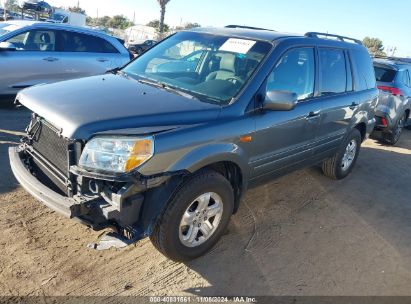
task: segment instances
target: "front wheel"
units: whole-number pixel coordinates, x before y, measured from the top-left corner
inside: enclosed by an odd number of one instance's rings
[[[211,249],[223,234],[228,224],[234,208],[234,198],[232,186],[226,178],[217,172],[209,170],[205,170],[195,175],[182,186],[177,192],[173,199],[169,203],[164,213],[157,222],[152,234],[150,238],[154,246],[167,257],[175,261],[187,261],[198,257],[204,254]]]
[[[326,176],[337,180],[345,178],[352,170],[357,160],[359,153],[362,140],[361,139],[361,135],[358,129],[353,129],[349,134],[343,144],[333,157],[323,162],[322,167],[323,172]]]

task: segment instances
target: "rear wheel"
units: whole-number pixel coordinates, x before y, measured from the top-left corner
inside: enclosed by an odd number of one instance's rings
[[[220,174],[211,170],[206,170],[194,176],[183,185],[178,191],[157,223],[150,238],[154,246],[162,253],[169,258],[175,261],[187,261],[198,257],[204,254],[211,249],[223,234],[233,213],[234,201],[233,189],[228,180]]]
[[[326,176],[337,180],[345,178],[352,170],[357,160],[359,154],[361,143],[361,135],[358,129],[353,129],[348,136],[344,143],[341,147],[336,153],[333,157],[323,162],[322,167],[323,172]]]
[[[399,140],[406,122],[406,118],[407,116],[405,112],[402,117],[398,120],[396,124],[393,128],[390,133],[388,133],[384,134],[384,140],[387,144],[391,145],[395,145],[398,141]]]

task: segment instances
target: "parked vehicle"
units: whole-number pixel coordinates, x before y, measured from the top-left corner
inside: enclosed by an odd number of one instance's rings
[[[372,137],[391,145],[396,144],[400,137],[404,127],[408,125],[408,121],[410,116],[411,102],[411,63],[402,60],[398,58],[376,58],[374,61],[374,66],[378,88],[381,90],[380,96],[376,111],[376,126],[374,131]]]
[[[22,5],[22,9],[25,11],[31,11],[36,13],[49,15],[51,14],[53,10],[51,6],[51,5],[44,1],[34,0],[28,0],[30,1],[25,1]]]
[[[86,15],[79,13],[68,11],[61,9],[55,9],[50,18],[45,21],[53,23],[67,24],[75,26],[85,27],[86,25]]]
[[[102,74],[111,69],[125,65],[130,59],[130,55],[126,48],[115,38],[99,32],[83,28],[64,25],[27,21],[10,21],[2,24],[0,28],[0,99],[8,101],[13,100],[17,92],[24,88],[38,84],[48,83],[81,77]]]
[[[163,72],[161,73],[170,72],[195,72],[199,62],[203,56],[208,52],[205,50],[197,50],[185,56],[174,61],[166,60],[166,62],[158,65],[154,67],[155,72]]]
[[[157,42],[153,40],[147,40],[142,43],[138,44],[132,44],[128,46],[129,51],[134,54],[137,55],[139,55],[146,51],[154,46]]]
[[[238,28],[200,28],[180,32],[166,39],[133,61],[116,74],[85,78],[30,88],[19,93],[17,99],[34,113],[22,145],[9,150],[11,166],[15,176],[24,188],[48,207],[70,218],[77,218],[96,229],[114,225],[122,235],[127,235],[131,242],[149,236],[156,248],[169,258],[179,261],[193,259],[207,252],[224,234],[231,215],[236,212],[247,189],[296,169],[321,163],[324,174],[333,179],[344,179],[355,166],[362,141],[366,139],[374,128],[374,111],[378,96],[371,58],[360,41],[336,35],[309,33],[303,36],[286,34],[267,30]],[[164,64],[165,58],[173,62],[198,49],[206,50],[194,71],[156,72],[155,65]]]

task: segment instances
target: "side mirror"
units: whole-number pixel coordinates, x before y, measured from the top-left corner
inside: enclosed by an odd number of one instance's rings
[[[287,91],[273,90],[271,91],[267,91],[263,105],[263,108],[268,110],[287,111],[294,109],[298,101],[298,95],[295,93]]]
[[[15,45],[11,43],[7,42],[0,42],[0,51],[16,51],[17,49]]]

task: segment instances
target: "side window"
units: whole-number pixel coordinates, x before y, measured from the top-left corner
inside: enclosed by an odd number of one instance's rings
[[[407,87],[411,87],[411,84],[409,72],[408,70],[405,70],[403,73],[404,76],[402,77],[404,77],[403,82]]]
[[[101,38],[90,35],[72,32],[62,31],[60,32],[61,42],[61,50],[64,52],[78,52],[101,53],[118,53],[117,49],[107,41]]]
[[[346,91],[349,92],[353,91],[354,90],[353,83],[352,67],[351,62],[350,56],[346,53],[346,58],[347,76],[347,86]]]
[[[320,89],[322,95],[336,94],[345,92],[347,87],[347,75],[346,62],[345,55],[343,50],[335,49],[326,49],[324,48],[319,50],[320,58],[320,74],[321,78]]]
[[[315,64],[314,49],[312,48],[297,48],[286,53],[276,65],[270,75],[267,82],[267,91],[274,90],[279,90],[292,92],[297,94],[299,100],[307,99],[314,95]]]
[[[370,89],[376,87],[376,77],[371,58],[368,52],[364,49],[365,50],[352,50],[351,53],[353,61],[353,64],[355,68],[356,74],[355,81],[356,79],[356,91],[360,91]]]
[[[7,40],[7,42],[12,43],[16,47],[18,51],[55,51],[56,45],[56,36],[54,31],[46,30],[33,30],[22,33]]]

